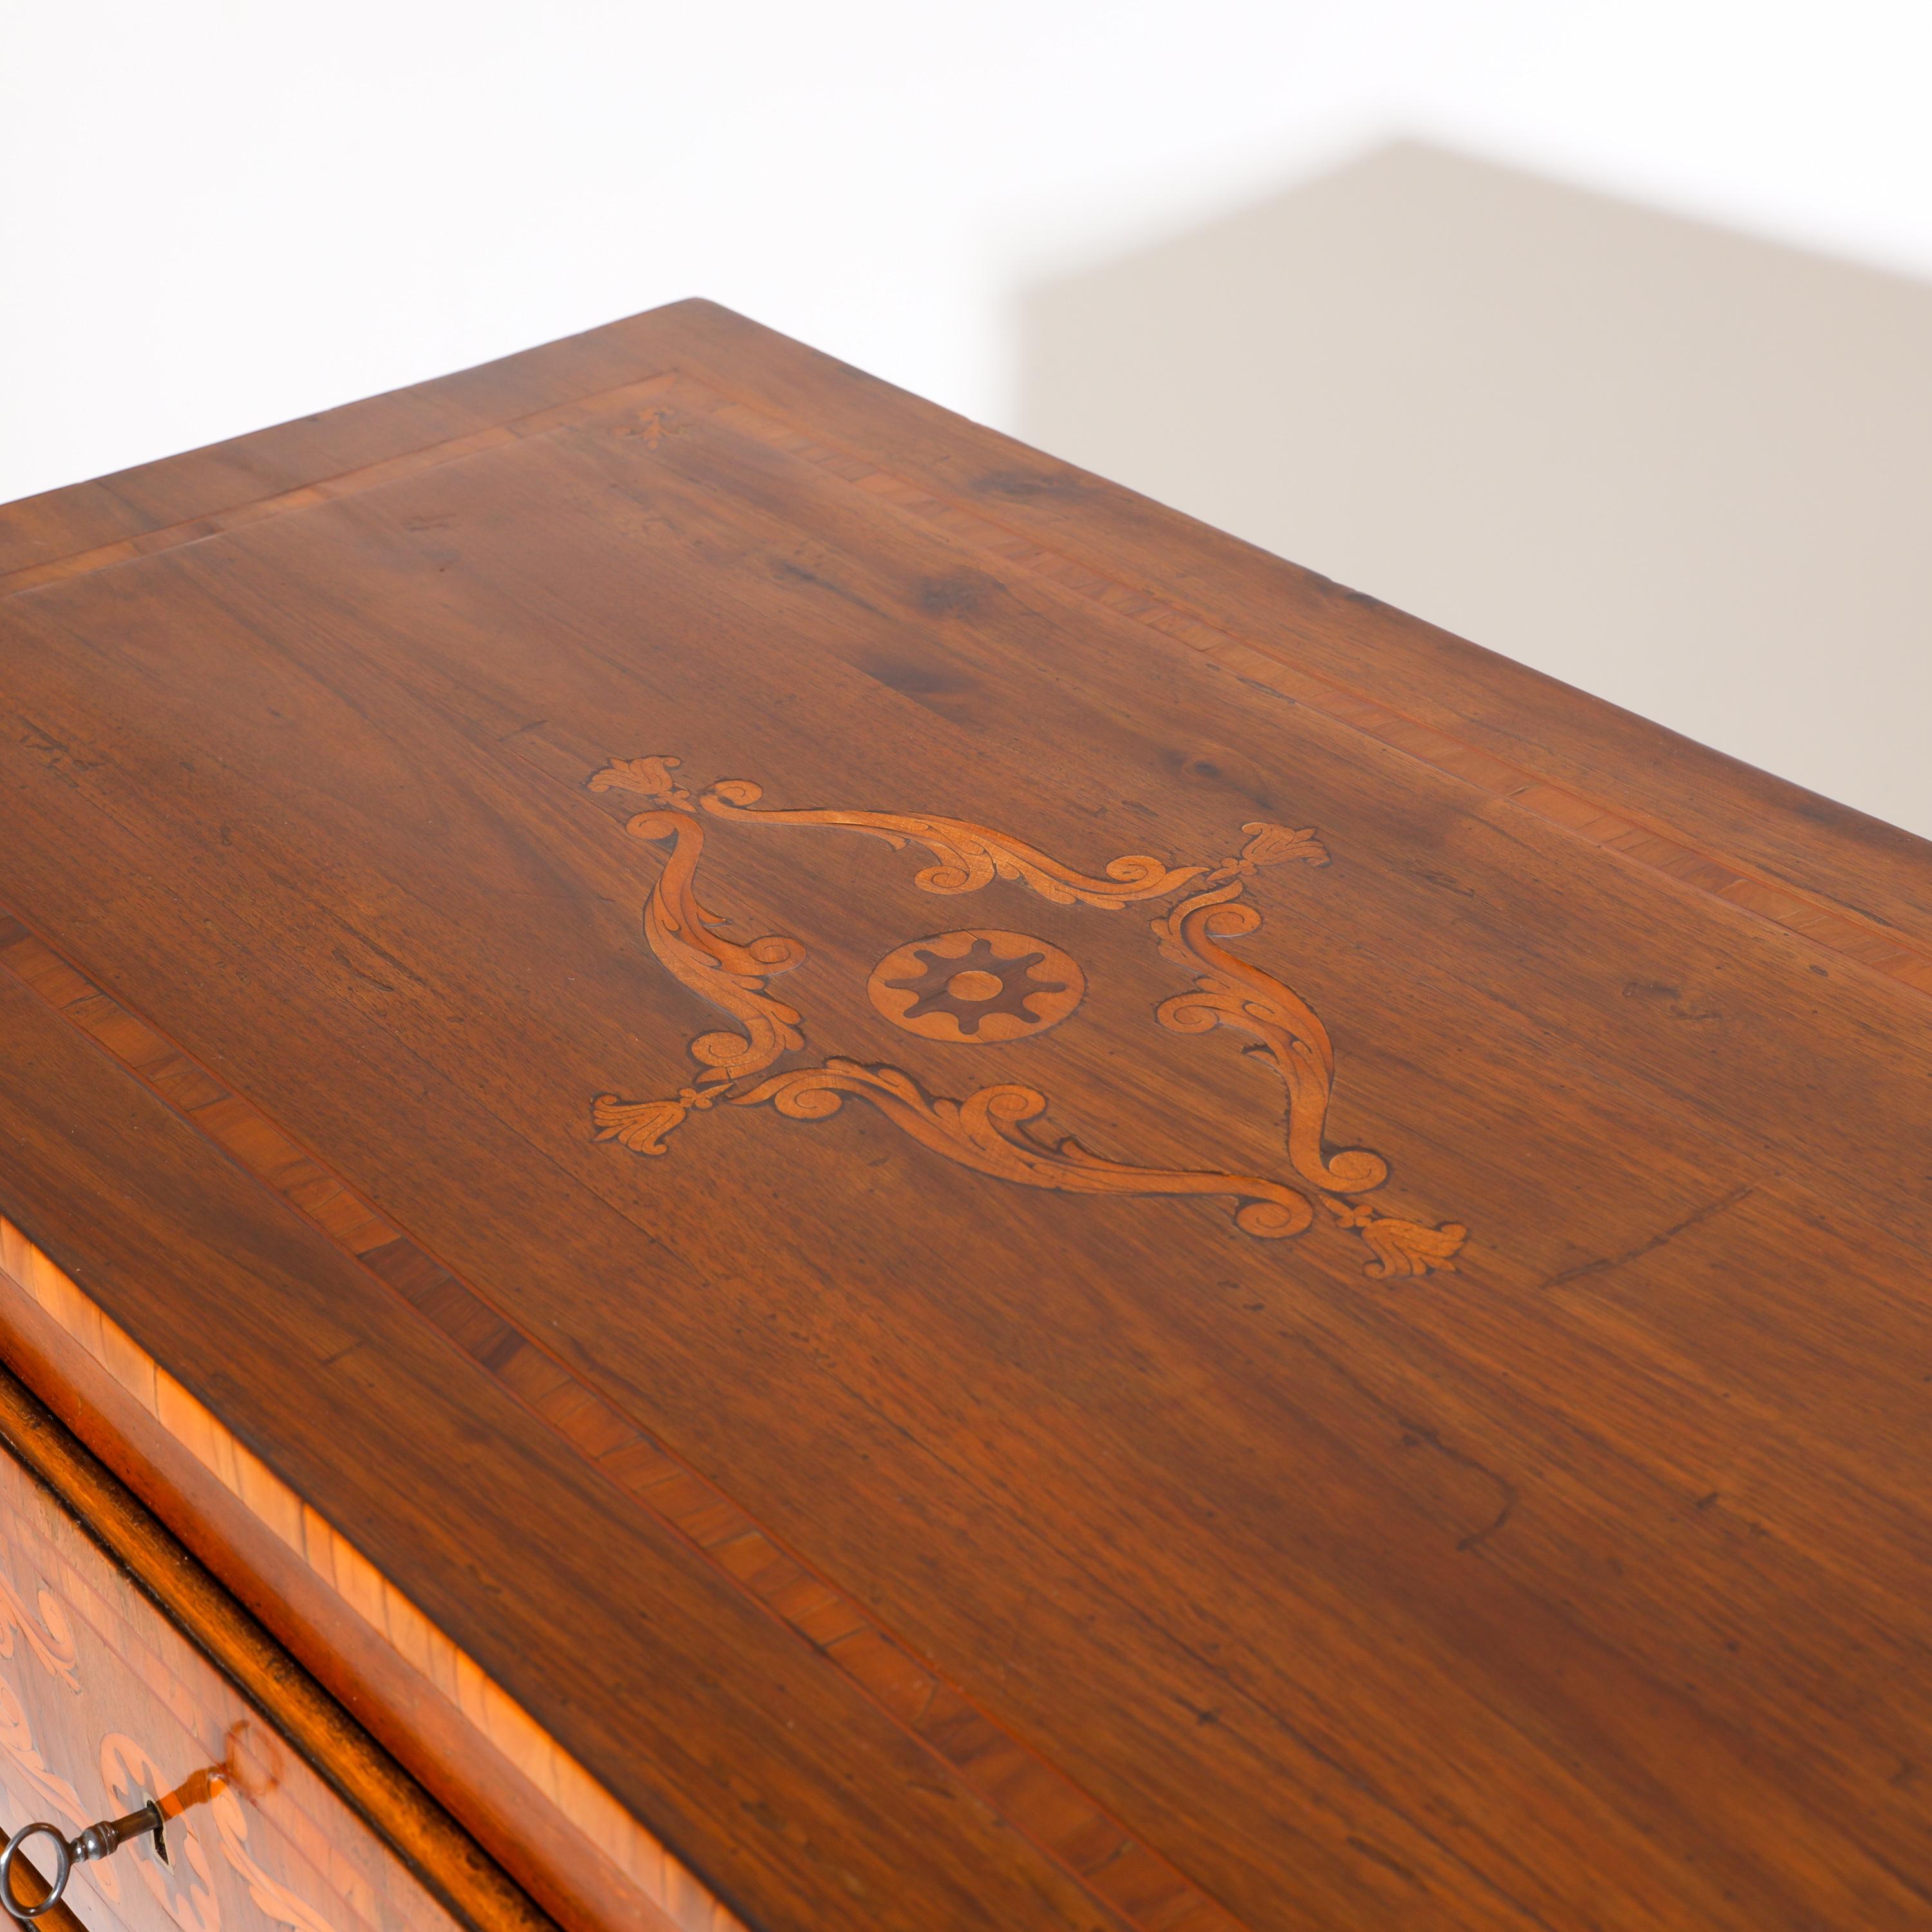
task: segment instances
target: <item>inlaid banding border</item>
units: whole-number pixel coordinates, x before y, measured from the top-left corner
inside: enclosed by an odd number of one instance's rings
[[[1141,626],[1250,685],[1270,691],[1592,844],[1756,916],[1921,992],[1932,994],[1932,952],[1866,916],[1848,912],[1742,863],[1706,850],[1676,830],[1600,802],[1295,663],[1282,646],[1241,635],[1162,588],[1126,583],[950,496],[940,496],[867,458],[826,442],[771,412],[682,376],[658,400],[694,403],[713,419],[844,481],[910,523],[935,530],[966,548]]]
[[[410,451],[328,478],[0,574],[0,598],[182,547],[286,513],[354,496],[386,483],[602,416],[632,404],[644,405],[675,380],[674,372],[667,371],[491,427]],[[640,418],[637,434],[653,441],[657,432],[648,410]]]
[[[239,1096],[0,908],[0,964],[234,1161],[289,1203],[568,1442],[631,1502],[665,1524],[754,1601],[811,1645],[1022,1836],[1074,1877],[1114,1922],[1138,1932],[1246,1932],[1244,1924],[1132,1833],[1056,1766],[1017,1738],[886,1629],[861,1605],[796,1558],[709,1478],[668,1451]],[[175,1417],[192,1416],[184,1440],[214,1472],[244,1466],[278,1482],[196,1400],[116,1330],[122,1345],[165,1378]],[[699,1894],[697,1882],[493,1684],[498,1720],[522,1733],[524,1748],[550,1750],[665,1860],[676,1882]],[[298,1520],[329,1538],[357,1586],[345,1594],[360,1611],[401,1599],[372,1567],[289,1491]],[[742,1932],[740,1922],[700,1894],[716,1918],[693,1918],[692,1932]],[[82,1322],[110,1320],[64,1275],[62,1292],[86,1306]]]
[[[939,495],[866,457],[827,442],[779,416],[671,365],[644,378],[336,475],[142,533],[0,574],[0,598],[190,544],[286,513],[345,499],[401,478],[529,440],[637,410],[634,418],[608,426],[652,451],[677,430],[665,404],[672,399],[844,482],[903,519],[1125,620],[1250,684],[1270,692],[1557,829],[1921,993],[1932,995],[1932,946],[1774,877],[1766,869],[1718,854],[1651,815],[1613,808],[1297,663],[1284,644],[1242,634],[1163,586],[1125,581],[952,496]]]
[[[793,1558],[702,1475],[674,1458],[249,1106],[0,910],[0,961],[235,1160],[288,1201],[565,1438],[629,1496],[671,1526],[774,1615],[812,1642],[1028,1838],[1078,1875],[1096,1898],[1142,1932],[1238,1932],[1238,1922],[884,1630],[860,1606]],[[677,428],[670,403],[825,471],[911,524],[1153,632],[1169,647],[1186,652],[1585,842],[1921,994],[1932,994],[1932,949],[1738,861],[1707,851],[1676,829],[1600,802],[1300,666],[1285,646],[1240,634],[1164,588],[1125,582],[951,496],[942,496],[712,385],[669,368],[650,376],[316,482],[0,576],[1,598],[171,549],[547,434],[598,424],[653,450]]]

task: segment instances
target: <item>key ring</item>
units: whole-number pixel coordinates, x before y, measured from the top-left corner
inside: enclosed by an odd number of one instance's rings
[[[106,1857],[133,1838],[152,1834],[157,1850],[165,1861],[164,1818],[159,1804],[152,1800],[138,1811],[119,1818],[102,1820],[88,1826],[70,1841],[55,1823],[33,1820],[14,1833],[0,1850],[0,1904],[14,1918],[28,1924],[61,1903],[74,1864]],[[37,1833],[47,1835],[55,1844],[54,1868],[46,1897],[33,1906],[20,1904],[14,1889],[14,1868],[27,1840]]]
[[[0,1902],[16,1919],[30,1923],[61,1902],[72,1867],[73,1853],[68,1840],[58,1827],[44,1820],[30,1822],[11,1834],[0,1852]],[[38,1904],[28,1906],[19,1902],[14,1886],[13,1868],[26,1841],[35,1833],[45,1833],[53,1841],[55,1868],[52,1875],[46,1875],[48,1889],[46,1897]]]

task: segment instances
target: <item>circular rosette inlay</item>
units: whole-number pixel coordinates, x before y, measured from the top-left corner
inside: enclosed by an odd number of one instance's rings
[[[908,943],[890,952],[874,968],[868,982],[868,993],[875,1009],[897,1026],[922,1037],[957,1044],[989,1044],[1016,1040],[1044,1030],[1072,1012],[1084,994],[1085,977],[1076,961],[1062,949],[1030,936],[1005,932],[978,930],[950,932]]]

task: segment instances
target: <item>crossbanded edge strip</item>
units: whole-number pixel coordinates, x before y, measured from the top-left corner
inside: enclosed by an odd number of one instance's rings
[[[857,452],[830,444],[765,408],[730,396],[709,370],[701,380],[671,367],[637,380],[297,488],[0,574],[0,599],[208,538],[278,515],[322,505],[514,443],[644,409],[644,429],[630,428],[634,448],[650,452],[659,442],[646,404],[677,398],[708,418],[837,477],[899,517],[1142,626],[1228,673],[1276,692],[1374,742],[1582,840],[1907,987],[1932,996],[1932,949],[1882,922],[1782,882],[1762,869],[1712,851],[1652,815],[1613,808],[1298,664],[1283,641],[1242,635],[1162,586],[1130,584],[1006,524],[980,506],[939,495]]]
[[[0,908],[0,965],[114,1059],[224,1154],[295,1208],[565,1439],[632,1502],[665,1524],[748,1596],[822,1654],[899,1727],[1132,1932],[1246,1932],[1244,1924],[1136,1837],[1070,1778],[1000,1725],[845,1594],[805,1565],[706,1477],[666,1450],[269,1120]],[[195,1410],[190,1448],[206,1440],[223,1445],[201,1459],[220,1476],[219,1458],[249,1453],[171,1376],[166,1381]],[[545,1749],[644,1838],[643,1829],[500,1690],[540,1760]],[[363,1558],[340,1544],[374,1604],[396,1594]],[[742,1932],[740,1922],[706,1896],[714,1918],[693,1918],[690,1932]],[[698,1884],[654,1839],[648,1840],[682,1885]],[[70,1281],[66,1286],[101,1322],[108,1320]]]

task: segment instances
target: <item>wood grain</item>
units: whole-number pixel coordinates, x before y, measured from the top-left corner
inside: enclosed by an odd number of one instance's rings
[[[1924,841],[1682,737],[1288,561],[1276,557],[885,384],[712,303],[693,299],[556,346],[550,380],[566,380],[576,356],[628,352],[732,396],[820,452],[842,472],[888,471],[923,502],[966,509],[1094,580],[1176,608],[1273,658],[1276,674],[1314,676],[1420,732],[1439,732],[1468,752],[1483,752],[1637,830],[1722,863],[1932,951],[1932,892],[1925,879]],[[177,488],[201,477],[171,470]]]
[[[1932,863],[1926,849],[990,435],[704,304],[685,304],[506,364],[51,500],[2,518],[4,689],[0,1208],[148,1355],[748,1925],[1775,1928],[1916,1926],[1927,1911],[1927,1407]],[[1078,962],[1085,993],[1054,1025],[1001,1041],[909,1034],[867,990],[879,962],[946,929],[1021,935]],[[1036,1094],[1098,1162],[1252,1177],[1370,1220],[1299,1239],[1249,1239],[1216,1201],[1081,1193],[985,1166],[1052,1149],[1018,1113],[963,1131],[968,1095]],[[933,916],[958,828],[998,834],[1120,902],[1054,899],[988,846],[970,918]],[[370,1702],[372,1730],[449,1803],[419,1735],[321,1612],[290,1648]],[[1206,876],[1253,826],[1316,838],[1329,863],[1263,867],[1220,902]],[[164,1472],[155,1507],[249,1570],[222,1505]],[[1376,1246],[1377,1212],[1459,1246]]]
[[[990,1802],[1008,1822],[1070,1868],[1133,1924],[1147,1906],[1165,1912],[1185,1900],[1201,1932],[1210,1932],[1226,1917],[1064,1776],[1030,1752],[880,1628],[858,1604],[806,1570],[714,1484],[670,1456],[506,1324],[474,1293],[287,1140],[260,1113],[187,1061],[136,1018],[0,914],[0,964],[76,1024],[407,1299],[582,1452],[622,1491],[692,1540],[729,1580],[796,1630]],[[518,1833],[530,1834],[530,1801],[556,1804],[573,1826],[572,1856],[596,1846],[641,1894],[644,1909],[668,1911],[682,1932],[728,1932],[738,1922],[357,1551],[274,1477],[2,1216],[0,1220],[0,1282],[10,1276],[280,1540],[332,1582],[346,1605],[376,1624],[394,1648],[483,1733],[470,1744],[504,1757],[533,1787],[514,1809]],[[583,1899],[566,1874],[546,1868],[533,1874],[539,1896],[568,1900],[567,1916],[631,1916],[638,1905],[626,1889],[602,1906]],[[1222,1192],[1227,1176],[1120,1177],[1120,1186],[1174,1192]],[[71,1385],[73,1366],[54,1368]]]
[[[1322,678],[1173,598],[1084,568],[1073,557],[1035,546],[1006,521],[998,521],[840,448],[826,446],[792,423],[686,381],[682,388],[700,406],[830,470],[907,514],[964,536],[987,556],[1127,614],[1238,676],[1306,705],[1606,849],[1725,900],[1924,992],[1932,992],[1932,941],[1914,942],[1879,919],[1849,916],[1822,898],[1687,841],[1682,834],[1645,814],[1623,812],[1539,775],[1534,766],[1497,757],[1371,694]],[[424,446],[326,479],[0,574],[0,596],[167,549],[363,489],[670,392],[670,373],[445,442]],[[645,407],[627,430],[652,449],[673,428],[669,411]],[[1013,486],[1023,495],[1050,485],[1021,478]],[[1882,836],[1892,830],[1864,820],[1857,830]],[[1859,815],[1835,808],[1848,823]]]

